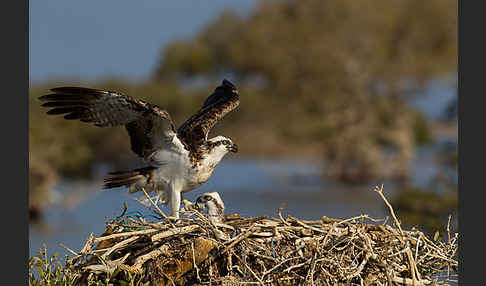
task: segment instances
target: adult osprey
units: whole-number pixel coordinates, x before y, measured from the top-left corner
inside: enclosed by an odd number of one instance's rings
[[[209,179],[220,160],[229,152],[238,152],[237,144],[233,144],[232,140],[223,136],[217,136],[208,140],[208,134],[215,123],[239,105],[239,98],[237,89],[229,80],[224,80],[206,100],[201,109],[184,123],[176,130],[173,122],[168,112],[156,105],[116,92],[77,87],[62,87],[51,89],[53,93],[39,97],[40,100],[48,101],[41,106],[52,108],[46,114],[65,114],[64,119],[78,119],[83,122],[89,122],[100,127],[110,127],[124,125],[130,137],[131,145],[131,150],[150,164],[145,167],[128,171],[108,173],[111,177],[105,179],[104,189],[124,186],[128,188],[129,193],[138,192],[143,186],[148,192],[155,191],[155,198],[165,204],[170,202],[171,216],[178,218],[181,200],[181,194],[194,189]]]

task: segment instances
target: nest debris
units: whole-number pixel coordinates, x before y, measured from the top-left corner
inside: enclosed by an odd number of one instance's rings
[[[283,217],[280,208],[276,218],[259,217],[245,218],[236,214],[226,215],[224,223],[214,223],[197,211],[186,212],[178,221],[167,219],[151,223],[143,217],[134,218],[122,215],[108,222],[104,233],[96,238],[91,234],[81,251],[77,252],[65,247],[74,255],[66,260],[66,265],[77,273],[79,285],[93,281],[105,281],[119,286],[123,281],[132,285],[453,285],[457,284],[457,266],[458,233],[451,236],[448,226],[447,238],[440,240],[430,238],[419,230],[402,230],[388,202],[382,193],[382,188],[375,188],[389,207],[394,220],[393,224],[364,215],[345,219],[334,219],[323,216],[321,220],[303,220],[291,216]]]

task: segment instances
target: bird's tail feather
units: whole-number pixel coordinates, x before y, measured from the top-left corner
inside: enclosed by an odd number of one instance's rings
[[[157,168],[150,166],[146,167],[127,171],[120,171],[112,172],[108,173],[109,177],[104,178],[104,184],[103,188],[106,189],[114,188],[124,186],[128,187],[130,193],[138,191],[138,188],[143,187],[147,184],[150,173]]]

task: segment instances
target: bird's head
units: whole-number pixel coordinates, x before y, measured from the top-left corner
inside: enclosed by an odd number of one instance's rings
[[[215,156],[221,155],[221,158],[229,152],[233,152],[234,153],[238,152],[238,147],[237,145],[233,143],[231,139],[223,136],[217,136],[208,140],[209,146],[211,148],[209,153]]]
[[[207,192],[200,196],[196,200],[196,207],[201,211],[207,208],[208,210],[209,220],[217,222],[222,222],[224,211],[224,204],[221,198],[217,192]]]
[[[216,88],[216,91],[220,91],[230,93],[234,93],[238,94],[239,93],[238,90],[235,85],[228,80],[226,79],[224,79],[221,84],[221,85]]]

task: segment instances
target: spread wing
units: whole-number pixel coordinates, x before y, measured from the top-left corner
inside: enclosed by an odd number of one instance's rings
[[[38,98],[41,100],[48,101],[41,106],[52,108],[46,113],[51,115],[64,114],[64,119],[73,120],[78,119],[83,122],[88,122],[100,127],[110,127],[124,125],[130,136],[132,151],[141,157],[146,159],[157,149],[179,147],[178,140],[173,122],[168,112],[155,105],[131,97],[120,93],[79,87],[60,87],[51,89],[52,93]]]
[[[222,84],[216,88],[214,92],[206,99],[201,109],[180,126],[178,130],[179,135],[185,143],[189,145],[192,150],[196,150],[203,142],[207,140],[208,133],[215,124],[228,113],[234,109],[239,105],[239,97],[237,89],[232,83],[227,80],[223,80]]]

